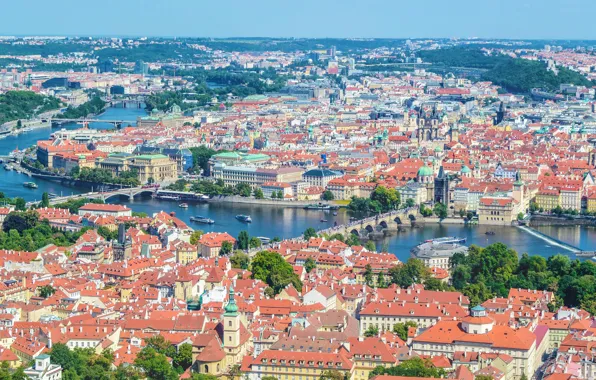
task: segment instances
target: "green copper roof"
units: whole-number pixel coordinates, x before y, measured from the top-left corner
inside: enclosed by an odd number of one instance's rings
[[[230,287],[228,304],[224,307],[226,317],[227,316],[233,316],[237,315],[238,311],[238,307],[236,303],[235,303],[233,287]]]
[[[468,166],[464,165],[461,170],[462,173],[466,173],[466,174],[471,172],[471,170]]]
[[[421,167],[418,172],[418,176],[433,176],[433,170],[429,167],[425,165]]]

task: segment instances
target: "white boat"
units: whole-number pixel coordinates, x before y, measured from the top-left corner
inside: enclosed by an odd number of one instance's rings
[[[203,216],[194,216],[190,217],[190,220],[194,222],[206,224],[214,224],[214,220]]]
[[[244,223],[251,223],[252,221],[251,217],[249,215],[245,215],[239,214],[241,215],[236,215],[236,219]]]

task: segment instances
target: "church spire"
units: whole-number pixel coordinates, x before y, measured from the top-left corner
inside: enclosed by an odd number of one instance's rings
[[[229,300],[227,304],[224,309],[225,310],[225,314],[223,315],[230,316],[236,316],[238,313],[238,307],[236,303],[235,302],[234,295],[234,291],[233,287],[230,287],[229,296]]]

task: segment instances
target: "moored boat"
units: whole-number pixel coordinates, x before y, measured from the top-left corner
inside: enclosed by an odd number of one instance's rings
[[[186,203],[182,203],[178,205],[180,206],[178,207],[183,208],[187,208],[190,206]]]

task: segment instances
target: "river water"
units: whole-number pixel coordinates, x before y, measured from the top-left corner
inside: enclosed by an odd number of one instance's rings
[[[337,216],[327,212],[266,206],[221,203],[213,204],[191,204],[188,209],[179,208],[177,202],[160,201],[146,197],[140,197],[131,202],[126,198],[112,198],[111,203],[125,204],[135,211],[145,212],[150,215],[159,211],[173,212],[193,228],[208,231],[227,232],[234,236],[244,229],[252,236],[289,238],[298,236],[309,227],[320,229],[331,227],[334,223],[343,224],[349,220],[349,214],[344,210],[340,210]],[[376,243],[379,249],[384,244],[401,260],[407,259],[411,248],[424,240],[446,236],[458,236],[467,238],[467,244],[475,244],[483,246],[496,242],[503,242],[521,253],[539,254],[546,257],[559,253],[565,253],[573,257],[572,253],[517,228],[513,227],[447,225],[430,224],[420,228],[406,228],[405,232],[396,232]],[[89,191],[89,189],[71,187],[40,179],[33,179],[39,185],[38,189],[29,189],[22,186],[23,182],[32,180],[25,175],[0,168],[0,190],[10,197],[22,197],[28,201],[39,201],[43,192],[64,195]],[[591,227],[556,227],[550,226],[535,228],[543,233],[585,250],[596,250],[596,229]],[[48,139],[52,131],[50,127],[0,139],[0,155],[6,155],[16,148],[21,149],[35,144],[39,139]],[[132,108],[111,108],[97,118],[107,120],[136,120],[137,116],[143,116],[146,111]],[[215,224],[209,226],[190,222],[190,217],[196,215],[206,216],[215,220]],[[235,219],[236,214],[251,214],[254,223],[244,224]],[[89,128],[104,129],[114,128],[110,123],[91,123]],[[69,124],[63,128],[72,129],[80,128],[81,125]],[[488,230],[496,233],[493,235],[485,235]]]

